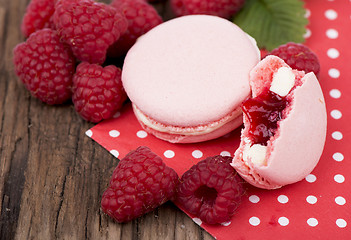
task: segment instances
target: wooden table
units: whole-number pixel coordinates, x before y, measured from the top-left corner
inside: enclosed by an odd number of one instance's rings
[[[182,240],[213,239],[210,235],[200,228],[188,217],[171,203],[167,203],[154,211],[144,216],[126,224],[119,224],[113,221],[103,213],[100,207],[100,200],[103,192],[107,186],[113,170],[118,163],[115,158],[98,144],[85,136],[85,131],[94,125],[84,121],[75,112],[71,102],[61,106],[49,106],[32,97],[15,75],[12,60],[12,50],[16,44],[25,41],[20,31],[21,20],[29,0],[0,0],[0,207],[1,211],[0,224],[0,240],[17,239],[124,239],[142,240],[153,239],[171,240],[176,239]],[[167,4],[158,3],[156,7],[166,19],[170,17],[170,11]]]

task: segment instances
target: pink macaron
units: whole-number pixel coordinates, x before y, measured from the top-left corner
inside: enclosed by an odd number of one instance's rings
[[[325,102],[321,88],[316,77],[312,72],[306,74],[302,71],[293,70],[280,58],[273,56],[267,56],[250,72],[250,83],[252,88],[253,98],[243,103],[244,119],[244,128],[241,135],[241,143],[235,153],[232,165],[245,180],[256,187],[267,189],[273,189],[297,182],[305,178],[316,166],[323,151],[326,135],[327,119]]]
[[[186,143],[206,141],[225,135],[242,124],[242,112],[240,107],[241,103],[251,95],[249,80],[249,71],[260,61],[260,54],[255,41],[232,22],[219,17],[204,15],[191,15],[173,19],[157,26],[138,39],[136,43],[127,53],[123,67],[122,78],[123,85],[132,103],[134,112],[142,127],[148,132],[163,140],[175,143]]]

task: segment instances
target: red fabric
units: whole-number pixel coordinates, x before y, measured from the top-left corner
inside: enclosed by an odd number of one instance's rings
[[[307,35],[306,43],[319,57],[321,64],[320,82],[326,99],[328,118],[328,125],[327,138],[324,152],[317,167],[307,179],[278,190],[262,190],[250,186],[237,213],[226,226],[210,226],[202,224],[200,225],[219,240],[236,239],[301,239],[351,239],[351,193],[350,189],[351,181],[351,150],[350,146],[351,128],[349,122],[351,115],[351,87],[350,83],[351,77],[350,65],[351,55],[350,45],[351,7],[351,0],[307,0],[306,5],[310,22],[308,28],[311,34]],[[219,154],[233,154],[239,144],[240,130],[237,130],[226,136],[212,141],[196,144],[170,144],[149,135],[144,138],[137,137],[137,132],[142,130],[132,113],[130,105],[126,105],[120,116],[112,120],[103,122],[88,130],[87,134],[116,156],[122,157],[131,150],[141,145],[146,145],[163,158],[169,166],[173,167],[180,175],[198,161],[208,156]],[[140,137],[144,136],[145,132],[139,132]]]

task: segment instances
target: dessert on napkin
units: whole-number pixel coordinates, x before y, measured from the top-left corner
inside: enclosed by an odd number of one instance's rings
[[[48,104],[60,104],[71,98],[79,115],[88,121],[95,122],[112,118],[124,103],[127,96],[132,103],[134,114],[144,130],[158,138],[172,143],[185,144],[203,142],[224,136],[244,124],[239,149],[232,149],[233,157],[219,155],[207,157],[187,170],[182,176],[163,162],[162,158],[145,146],[132,151],[120,161],[102,198],[102,209],[119,222],[129,221],[150,211],[169,200],[173,200],[189,213],[209,224],[219,224],[230,221],[238,208],[246,190],[244,180],[256,187],[267,189],[273,189],[302,180],[315,168],[323,151],[326,134],[326,110],[323,94],[317,78],[319,74],[319,64],[317,56],[305,46],[294,42],[302,42],[306,24],[302,3],[294,0],[268,5],[283,18],[267,15],[268,10],[260,7],[257,0],[216,0],[214,5],[205,0],[200,4],[194,0],[171,0],[171,6],[177,17],[164,23],[153,7],[142,0],[114,0],[110,5],[89,0],[31,0],[21,27],[23,33],[28,39],[14,48],[14,63],[16,73],[33,96]],[[122,69],[112,64],[105,66],[106,56],[119,56],[127,52]],[[261,57],[258,47],[273,55]],[[234,23],[227,20],[234,15]]]

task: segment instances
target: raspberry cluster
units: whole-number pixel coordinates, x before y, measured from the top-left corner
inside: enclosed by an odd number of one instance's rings
[[[61,104],[72,98],[76,110],[86,121],[97,122],[112,117],[127,98],[120,80],[121,70],[114,65],[104,66],[109,51],[113,57],[125,54],[134,43],[138,37],[163,21],[153,7],[142,0],[113,1],[111,5],[97,2],[93,0],[32,0],[27,7],[21,26],[22,33],[27,38],[26,42],[17,45],[13,50],[14,58],[15,72],[33,96],[48,104]],[[76,63],[80,63],[76,70]]]
[[[147,147],[140,147],[129,153],[122,159],[112,175],[109,186],[102,196],[101,206],[104,212],[119,222],[126,222],[138,217],[154,209],[169,200],[174,200],[190,213],[195,215],[208,224],[219,224],[230,220],[241,202],[241,198],[244,193],[243,182],[242,180],[230,165],[231,157],[216,156],[207,158],[203,160],[184,173],[180,181],[175,171],[165,165],[160,157],[155,154]]]

